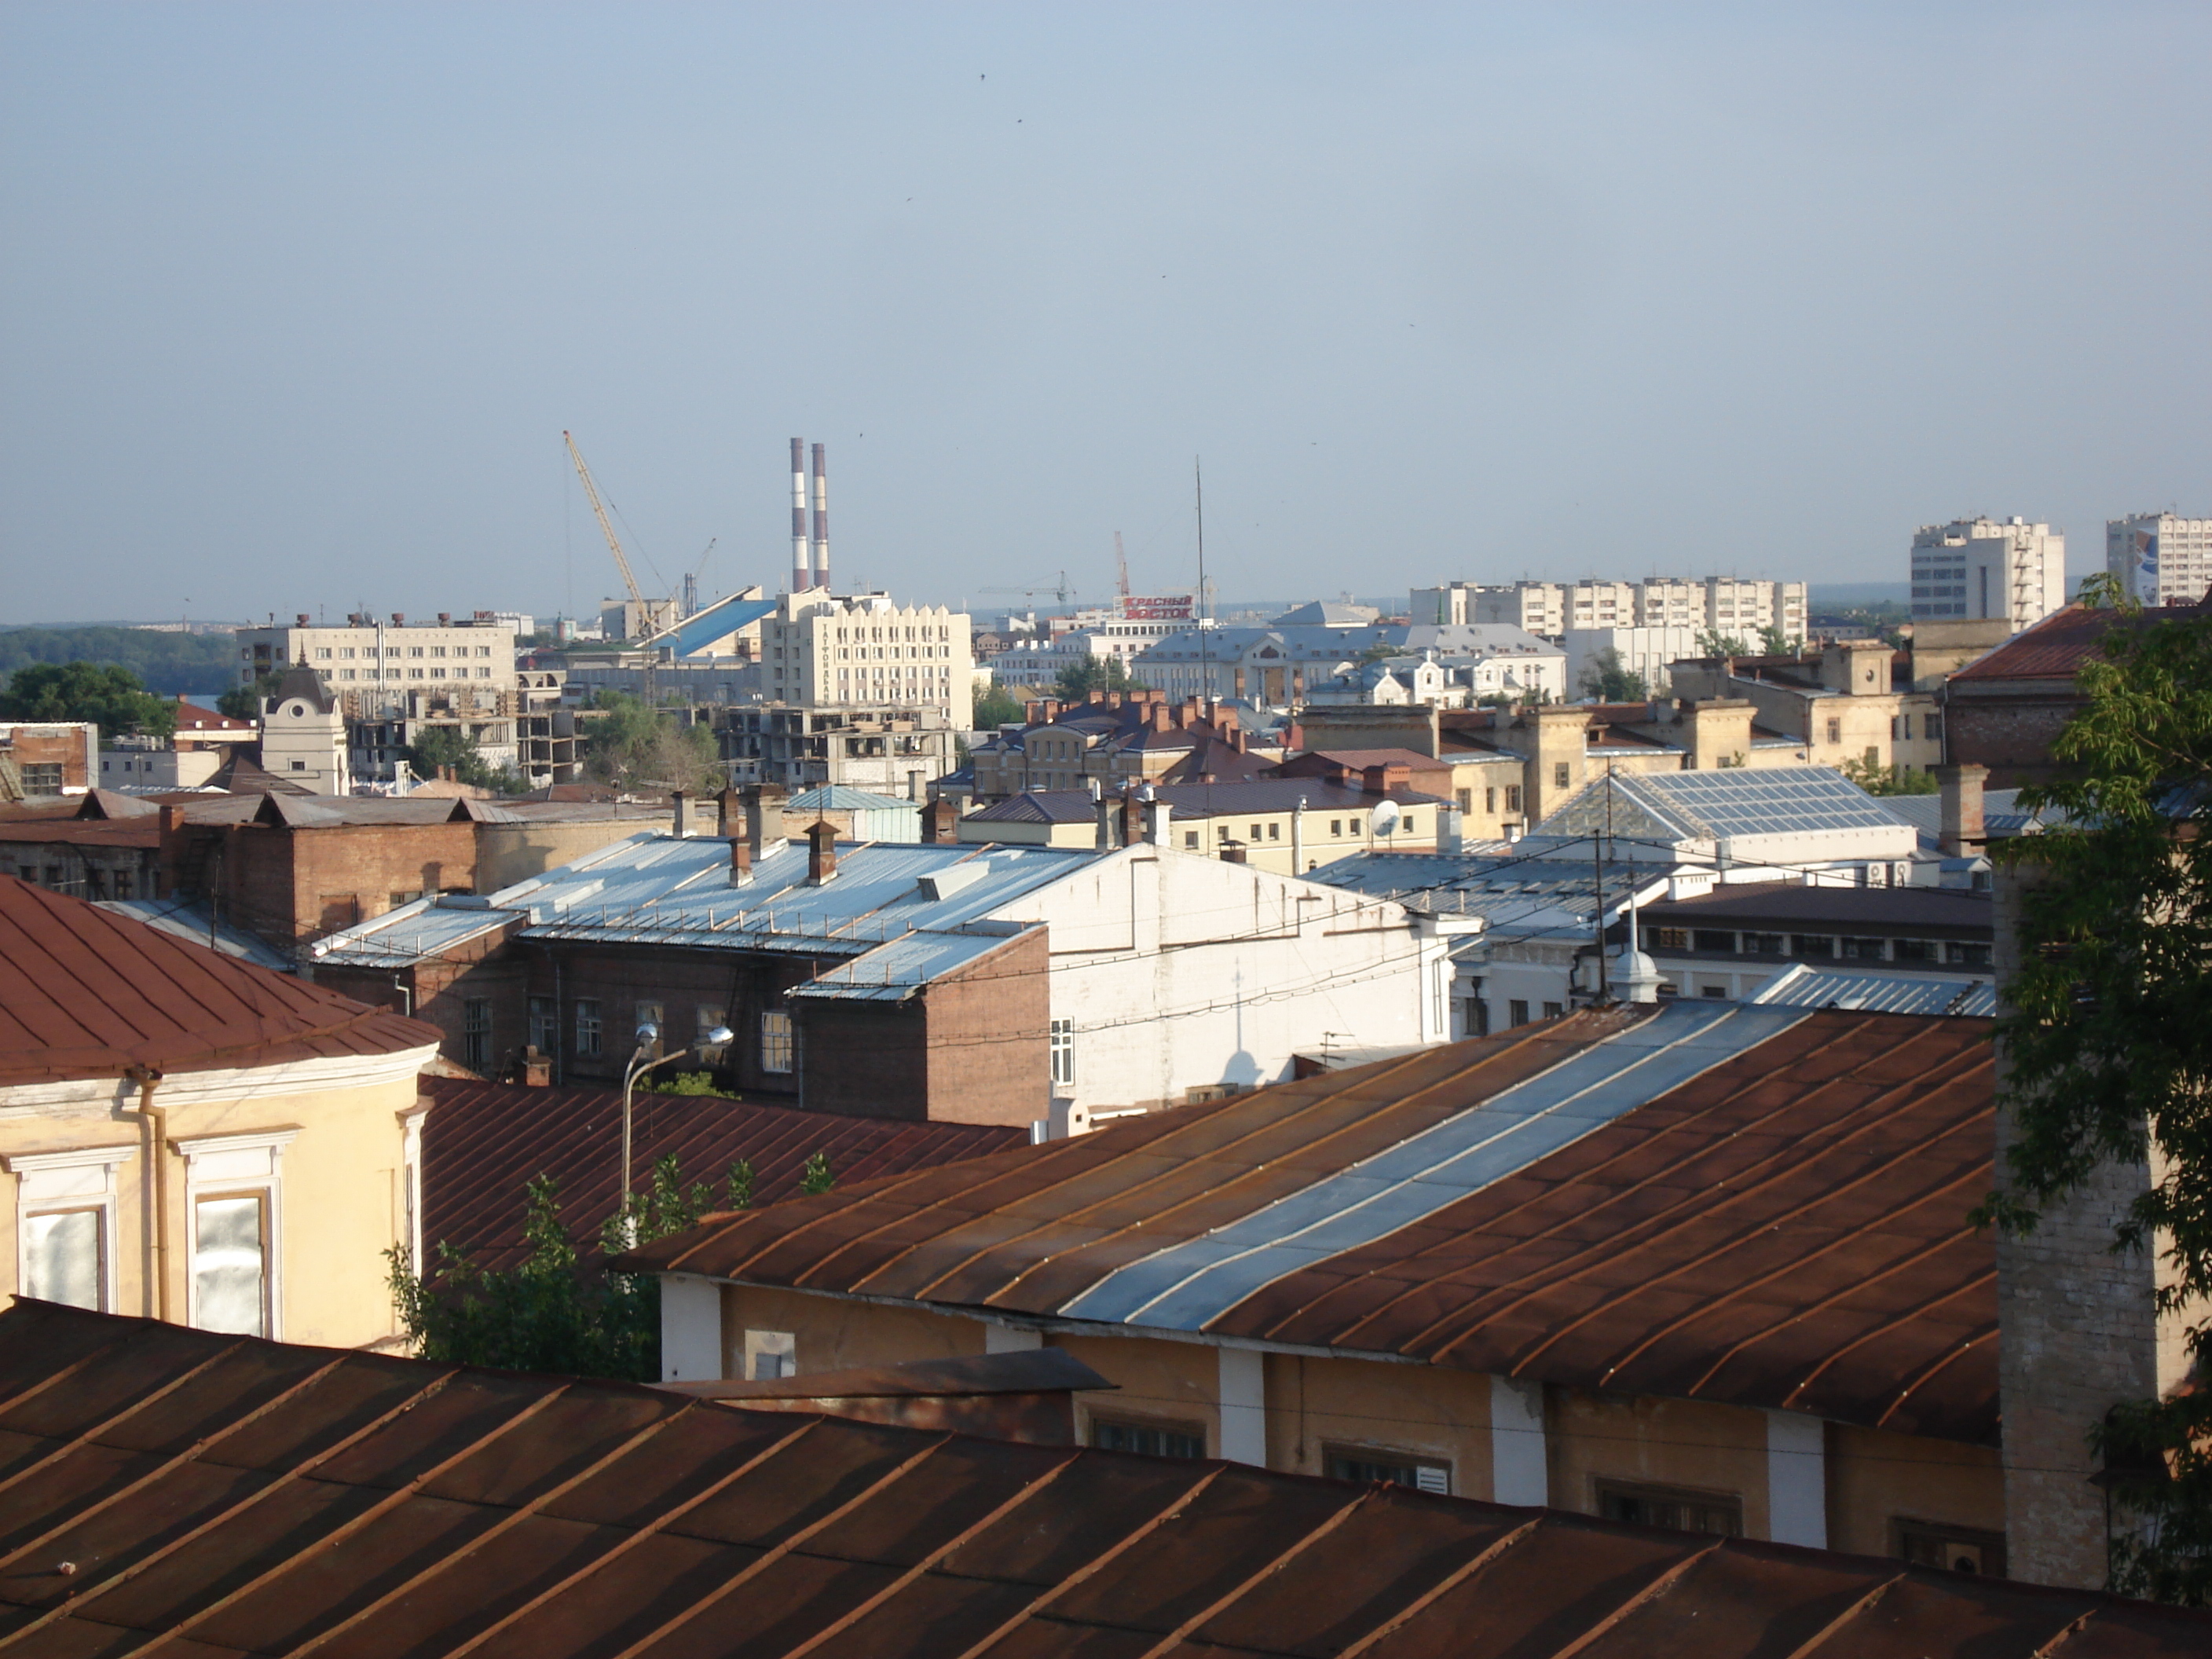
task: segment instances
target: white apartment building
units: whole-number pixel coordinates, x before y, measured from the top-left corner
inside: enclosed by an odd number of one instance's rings
[[[1741,636],[1755,647],[1759,632],[1773,626],[1792,641],[1804,639],[1807,629],[1807,590],[1804,583],[1717,576],[1702,580],[1656,577],[1639,581],[1587,580],[1566,584],[1530,580],[1492,586],[1460,582],[1412,591],[1409,612],[1413,623],[1506,623],[1556,641],[1571,630],[1685,627]]]
[[[1700,656],[1698,642],[1703,628],[1689,625],[1678,626],[1569,629],[1564,637],[1567,697],[1578,701],[1583,696],[1583,678],[1607,650],[1616,653],[1622,669],[1642,677],[1649,698],[1671,696],[1670,663]]]
[[[933,708],[944,713],[953,730],[969,729],[975,690],[969,615],[939,606],[901,606],[882,592],[842,596],[812,589],[780,598],[776,609],[762,621],[763,690],[769,702],[815,706],[854,705]]]
[[[360,612],[339,625],[315,624],[302,612],[294,625],[237,629],[239,682],[247,684],[262,673],[303,665],[316,672],[352,718],[373,718],[399,705],[408,692],[447,692],[460,686],[495,694],[517,689],[514,627],[487,611],[467,619],[441,612],[434,621],[408,623],[403,613],[393,613],[388,623]]]
[[[2106,522],[2107,569],[2121,578],[2126,592],[2141,604],[2156,605],[2197,603],[2212,586],[2212,519],[2187,519],[2171,513],[2134,515]]]
[[[1911,615],[1916,619],[1990,619],[2004,621],[2015,629],[2027,628],[2061,607],[2065,603],[2064,538],[2047,526],[2015,516],[2002,521],[1979,517],[1917,529],[1911,545]]]

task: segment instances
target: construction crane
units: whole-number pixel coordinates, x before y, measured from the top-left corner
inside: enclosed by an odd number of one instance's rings
[[[564,429],[563,437],[577,473],[632,601],[638,605],[647,626],[650,627],[654,617],[653,608],[642,593],[586,465],[571,435]]]
[[[1057,582],[1040,581],[1031,586],[995,586],[978,590],[986,593],[1017,594],[1029,599],[1040,593],[1053,593],[1061,605],[1067,604],[1073,592],[1064,570],[1057,573]]]
[[[1117,530],[1115,533],[1117,564],[1117,589],[1119,596],[1125,600],[1129,598],[1131,592],[1127,566],[1121,532]]]

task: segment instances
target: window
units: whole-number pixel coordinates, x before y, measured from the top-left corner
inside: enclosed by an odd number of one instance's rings
[[[557,1046],[557,1012],[554,1000],[549,997],[531,996],[527,1002],[528,1044],[541,1054],[551,1054]]]
[[[269,1330],[268,1202],[264,1192],[199,1195],[193,1207],[192,1322],[198,1328],[241,1335],[264,1336]]]
[[[1991,965],[1992,947],[1990,944],[1953,941],[1946,945],[1946,961],[1952,965],[1988,967]]]
[[[603,1051],[603,1018],[601,1003],[597,1000],[580,1000],[574,1005],[574,1053],[580,1058],[599,1058]]]
[[[790,1073],[795,1069],[794,1037],[792,1018],[787,1011],[770,1011],[761,1016],[760,1062],[763,1070],[769,1073]]]
[[[633,1031],[649,1024],[653,1027],[657,1035],[644,1045],[657,1054],[666,1052],[665,1041],[667,1035],[663,1018],[663,1006],[659,1001],[640,1001],[634,1004]],[[634,1035],[632,1042],[638,1042]]]
[[[744,1334],[744,1379],[752,1381],[772,1381],[797,1375],[793,1333],[747,1329]]]
[[[1522,789],[1520,786],[1507,786],[1505,789],[1506,805],[1505,809],[1508,815],[1518,815],[1522,811]]]
[[[1677,927],[1657,927],[1650,930],[1649,937],[1654,948],[1663,950],[1686,950],[1689,946],[1689,930]]]
[[[1188,849],[1196,849],[1199,845],[1199,833],[1195,830],[1187,830],[1184,834],[1184,847]]]
[[[1692,1533],[1733,1537],[1742,1535],[1741,1501],[1735,1498],[1661,1488],[1619,1485],[1601,1481],[1598,1486],[1600,1513],[1607,1520],[1677,1529]]]
[[[1830,718],[1826,722],[1826,741],[1832,744],[1839,744],[1842,740],[1840,719]]]
[[[1249,839],[1255,843],[1262,838],[1262,828],[1260,823],[1255,823],[1250,825]]]
[[[1896,1555],[1911,1564],[1962,1573],[2002,1577],[2006,1572],[2003,1534],[1900,1519],[1893,1523],[1897,1540]]]
[[[1450,1464],[1407,1454],[1364,1449],[1324,1447],[1324,1468],[1329,1478],[1356,1482],[1393,1484],[1439,1495],[1449,1495],[1451,1489]]]
[[[1938,958],[1938,946],[1932,941],[1901,939],[1894,941],[1893,960],[1901,963],[1909,962],[1933,964]]]
[[[1726,930],[1697,929],[1692,934],[1695,947],[1698,951],[1732,953],[1735,947],[1735,936],[1733,931]]]
[[[464,1000],[464,1066],[481,1074],[490,1069],[492,1051],[492,1005],[488,998],[470,998]]]
[[[726,1024],[726,1010],[721,1006],[699,1006],[695,1008],[695,1047],[702,1051],[719,1053],[718,1046],[710,1043],[708,1040],[713,1031]]]
[[[1054,1019],[1049,1022],[1049,1049],[1051,1081],[1056,1085],[1072,1085],[1074,1081],[1074,1023],[1070,1019]]]
[[[1188,1424],[1156,1425],[1093,1418],[1091,1425],[1091,1445],[1097,1449],[1161,1457],[1201,1458],[1206,1455],[1204,1432],[1198,1425]]]
[[[1835,955],[1835,940],[1832,936],[1792,935],[1792,954],[1802,957],[1830,958]]]
[[[1271,822],[1267,826],[1267,839],[1271,841],[1280,841],[1280,823]]]
[[[1472,789],[1460,789],[1455,792],[1456,805],[1462,813],[1472,811]]]
[[[1524,1000],[1510,1000],[1509,1003],[1509,1024],[1516,1027],[1529,1023],[1528,1003]]]
[[[1329,826],[1329,834],[1334,837],[1340,836],[1343,834],[1342,821],[1339,819],[1331,819]]]
[[[1942,715],[1936,714],[1929,714],[1923,716],[1923,737],[1929,740],[1938,740],[1942,737]]]
[[[1544,1017],[1547,1018],[1554,1018],[1562,1017],[1565,1012],[1563,1003],[1547,1000],[1543,1003]]]
[[[31,795],[53,795],[61,793],[64,782],[62,764],[56,763],[27,763],[21,766],[21,770],[25,793]]]
[[[106,1310],[106,1256],[104,1208],[95,1206],[26,1215],[21,1225],[24,1293],[29,1297],[96,1311]]]
[[[1848,960],[1880,962],[1886,959],[1885,940],[1876,938],[1844,937],[1839,941],[1841,957]]]
[[[1702,986],[1700,994],[1703,998],[1710,1000],[1727,1000],[1729,992],[1725,985],[1706,984]]]
[[[1570,781],[1570,766],[1568,763],[1561,762],[1554,763],[1553,782],[1555,788],[1566,788]]]
[[[1741,953],[1747,955],[1763,955],[1779,956],[1784,954],[1784,936],[1776,933],[1746,933],[1741,937]]]

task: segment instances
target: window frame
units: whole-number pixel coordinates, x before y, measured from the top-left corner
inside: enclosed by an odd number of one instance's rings
[[[1110,1412],[1089,1413],[1085,1441],[1091,1448],[1122,1452],[1129,1455],[1200,1461],[1208,1455],[1209,1437],[1203,1421],[1152,1418]],[[1109,1445],[1101,1441],[1102,1430],[1108,1437],[1150,1436],[1173,1437],[1189,1443],[1194,1449],[1166,1449],[1153,1450],[1137,1445]]]
[[[493,1048],[494,1012],[492,999],[486,997],[467,997],[463,999],[463,1064],[481,1075],[490,1069]]]
[[[1053,1018],[1048,1020],[1048,1036],[1050,1080],[1053,1085],[1073,1087],[1075,1082],[1075,1023],[1070,1018]]]
[[[283,1151],[301,1133],[296,1127],[257,1133],[179,1139],[172,1143],[186,1161],[183,1213],[187,1217],[185,1322],[195,1329],[199,1327],[197,1217],[202,1199],[224,1199],[258,1194],[262,1197],[263,1335],[267,1340],[283,1340],[283,1229],[282,1169]]]
[[[1395,1448],[1368,1446],[1350,1443],[1324,1443],[1322,1448],[1322,1468],[1326,1478],[1364,1484],[1380,1482],[1433,1495],[1449,1496],[1455,1492],[1453,1461]],[[1395,1473],[1401,1470],[1413,1478],[1399,1480]],[[1438,1478],[1431,1481],[1423,1478],[1432,1474]]]
[[[118,1169],[137,1156],[136,1146],[121,1145],[0,1156],[0,1168],[16,1176],[16,1258],[19,1285],[27,1283],[28,1241],[27,1224],[37,1216],[97,1210],[101,1218],[99,1225],[100,1306],[94,1311],[119,1312],[118,1214],[119,1195]]]
[[[1742,1494],[1656,1485],[1599,1476],[1593,1479],[1595,1512],[1602,1518],[1632,1524],[1667,1528],[1692,1536],[1745,1537]],[[1616,1514],[1613,1510],[1633,1504],[1669,1505],[1714,1513],[1725,1513],[1733,1522],[1733,1531],[1717,1532],[1707,1527],[1678,1525],[1671,1522]]]
[[[780,1075],[795,1075],[797,1069],[797,1048],[795,1024],[788,1010],[771,1009],[762,1012],[759,1023],[759,1061],[762,1073]],[[781,1064],[775,1060],[780,1054]]]

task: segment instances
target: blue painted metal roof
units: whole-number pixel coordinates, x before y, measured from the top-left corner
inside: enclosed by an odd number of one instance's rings
[[[809,811],[900,811],[919,812],[920,804],[848,786],[827,785],[805,790],[791,796],[784,805],[786,813]]]
[[[650,644],[672,647],[679,657],[689,657],[710,644],[774,612],[778,602],[774,599],[742,599],[732,597],[702,609],[672,629],[651,638]]]
[[[1993,1018],[1999,1010],[1993,981],[1841,974],[1819,970],[1801,963],[1763,988],[1748,1000],[1753,1005],[1809,1009],[1833,1008],[1858,1012]]]
[[[1651,1018],[1581,1049],[1557,1066],[1438,1125],[1219,1229],[1119,1268],[1059,1310],[1067,1316],[1195,1332],[1279,1278],[1419,1223],[1447,1206],[1508,1176],[1796,1024],[1806,1011],[1686,1002],[1665,1005]]]

